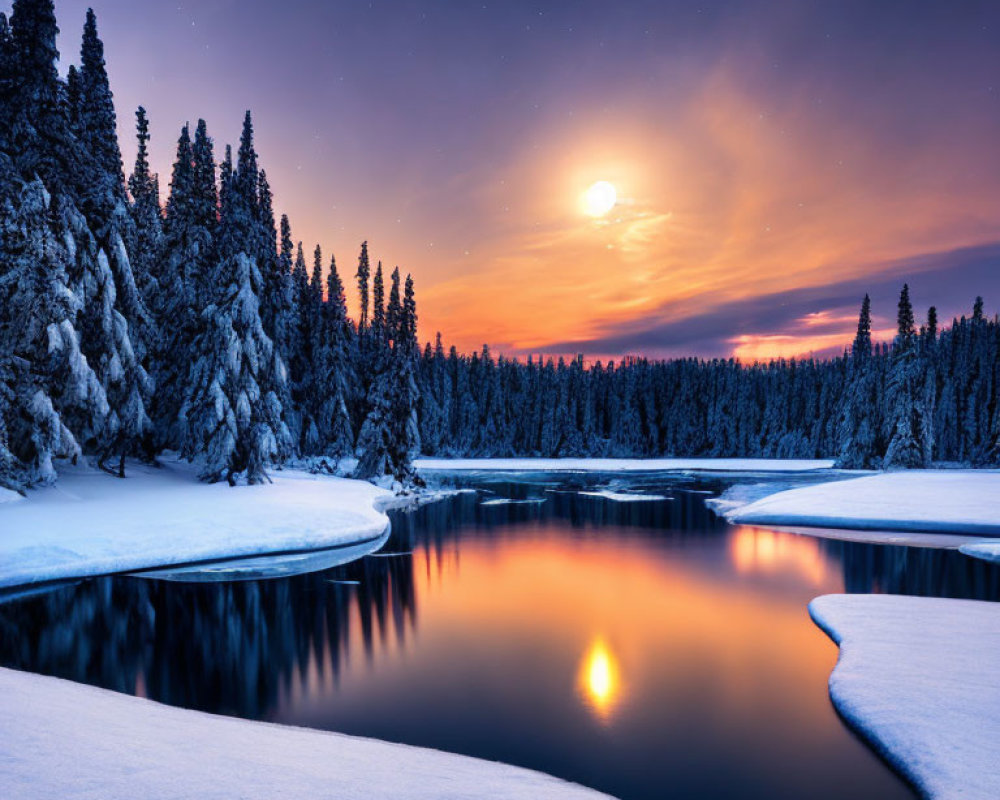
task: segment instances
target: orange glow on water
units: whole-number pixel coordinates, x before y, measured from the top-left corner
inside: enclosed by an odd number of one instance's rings
[[[619,698],[621,690],[621,680],[617,661],[602,638],[597,637],[591,644],[581,663],[578,676],[578,690],[587,704],[601,720],[609,719]]]
[[[738,572],[742,574],[758,573],[771,574],[780,571],[792,571],[813,585],[822,586],[830,579],[818,540],[804,536],[743,526],[736,529],[730,541],[731,558]]]
[[[580,539],[521,524],[516,538],[506,538],[502,528],[492,533],[501,544],[484,540],[463,541],[460,560],[452,547],[416,551],[412,557],[418,608],[415,620],[391,614],[373,619],[372,654],[368,656],[356,604],[351,613],[350,637],[344,650],[347,655],[334,680],[328,654],[316,651],[302,680],[296,677],[286,701],[294,707],[322,694],[328,703],[363,702],[367,693],[387,690],[439,672],[442,657],[452,669],[451,653],[459,647],[463,669],[454,679],[474,685],[480,676],[507,670],[524,695],[543,703],[549,692],[567,692],[587,709],[596,725],[620,725],[648,701],[685,705],[697,702],[725,702],[749,726],[775,710],[825,730],[840,732],[830,714],[824,685],[836,658],[836,648],[810,622],[804,603],[814,595],[843,589],[838,576],[825,571],[816,541],[790,534],[741,528],[734,532],[728,556],[736,575],[760,573],[798,580],[800,600],[791,604],[781,594],[769,595],[722,574],[714,564],[660,557],[652,546],[611,529],[601,540]],[[534,664],[543,657],[548,669],[564,676],[562,684],[537,684]],[[674,687],[669,698],[655,694],[665,680]],[[768,692],[752,675],[768,674]]]

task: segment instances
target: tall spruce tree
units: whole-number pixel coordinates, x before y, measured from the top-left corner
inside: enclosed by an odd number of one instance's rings
[[[910,299],[908,285],[904,284],[899,300],[897,320],[898,333],[893,346],[890,379],[888,390],[890,409],[890,437],[884,461],[884,468],[913,468],[927,466],[928,454],[931,448],[926,440],[928,433],[927,415],[919,367],[914,316]]]
[[[148,144],[150,140],[149,124],[145,109],[141,105],[136,112],[137,157],[128,182],[132,202],[130,207],[134,226],[134,236],[130,252],[135,282],[143,298],[151,299],[156,296],[159,290],[157,274],[163,246],[163,224],[157,175],[151,174],[148,155]]]
[[[220,197],[220,224],[213,301],[202,313],[204,327],[194,346],[197,359],[190,369],[181,416],[185,423],[185,455],[203,458],[202,479],[209,481],[226,480],[233,485],[241,478],[252,484],[267,480],[266,468],[288,444],[289,436],[280,400],[287,371],[261,322],[259,298],[264,282],[253,255],[245,252],[261,239],[258,199],[259,181],[251,117],[246,114],[237,165],[233,170],[230,148],[223,163]]]
[[[116,116],[105,64],[103,44],[97,33],[96,14],[88,8],[81,47],[79,124],[78,128],[80,141],[90,157],[93,167],[86,176],[84,211],[97,223],[99,237],[105,236],[104,226],[109,225],[116,206],[125,202],[125,183],[116,127]]]
[[[348,403],[352,393],[351,388],[354,378],[351,341],[352,333],[348,317],[343,283],[339,276],[335,258],[331,257],[327,280],[327,296],[323,308],[322,344],[317,359],[321,369],[317,389],[321,402],[318,424],[324,454],[338,459],[353,454],[354,437]]]
[[[838,431],[839,446],[838,467],[849,469],[866,469],[878,465],[882,458],[878,444],[878,425],[872,411],[876,407],[874,394],[875,386],[871,367],[872,353],[871,330],[871,303],[867,293],[862,302],[856,336],[853,343],[848,368],[848,378],[843,396]],[[787,423],[781,423],[781,430],[787,429]]]

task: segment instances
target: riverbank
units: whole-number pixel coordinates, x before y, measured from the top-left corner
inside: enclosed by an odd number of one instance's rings
[[[457,472],[480,471],[503,472],[646,472],[656,471],[720,473],[782,473],[820,471],[834,468],[834,460],[721,458],[657,458],[641,459],[607,458],[420,458],[414,462],[418,470],[434,472]]]
[[[730,521],[737,524],[793,526],[921,533],[958,533],[981,536],[1000,536],[1000,470],[915,470],[870,475],[786,490],[741,503],[741,491],[728,492],[712,505]]]
[[[231,487],[226,484],[204,484],[197,479],[197,466],[169,457],[158,467],[129,463],[126,479],[116,479],[90,466],[71,467],[61,472],[56,485],[29,491],[26,498],[6,491],[0,501],[0,588],[222,559],[377,543],[389,524],[383,508],[392,502],[392,493],[365,482],[313,474],[292,469],[272,472],[273,484]]]
[[[0,693],[5,699],[0,722],[0,780],[6,798],[200,798],[271,798],[282,797],[356,799],[379,797],[425,800],[489,797],[531,800],[542,797],[558,800],[594,799],[606,796],[537,772],[439,751],[326,732],[242,720],[171,707],[139,698],[29,673],[0,669]]]
[[[992,800],[1000,796],[1000,631],[1000,603],[885,595],[826,595],[809,604],[813,619],[840,647],[840,657],[829,683],[831,697],[838,712],[927,797],[940,799]]]

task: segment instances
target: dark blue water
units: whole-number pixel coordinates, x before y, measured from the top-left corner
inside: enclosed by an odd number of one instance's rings
[[[891,592],[997,600],[1000,596],[1000,570],[949,551],[843,543],[724,524],[704,506],[705,497],[722,485],[649,475],[633,483],[668,500],[625,503],[578,493],[592,484],[565,478],[512,482],[472,480],[486,492],[465,494],[393,517],[393,535],[382,553],[335,569],[289,578],[232,583],[186,584],[125,577],[101,578],[0,604],[0,663],[137,694],[182,707],[371,736],[529,766],[627,798],[908,798],[913,792],[842,724],[829,703],[826,684],[838,651],[808,619],[807,601],[826,592]],[[536,502],[490,503],[507,498]]]

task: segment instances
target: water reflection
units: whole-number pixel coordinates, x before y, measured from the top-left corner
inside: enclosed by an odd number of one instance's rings
[[[621,682],[617,660],[607,646],[602,638],[598,637],[593,641],[581,663],[578,678],[578,687],[584,700],[600,719],[605,722],[609,720],[621,690]]]
[[[814,595],[828,591],[897,592],[994,600],[1000,598],[1000,568],[951,552],[831,541],[725,524],[704,507],[704,497],[666,483],[642,487],[674,498],[666,503],[624,503],[573,493],[571,485],[490,482],[491,497],[544,498],[544,503],[482,505],[483,495],[465,494],[394,517],[388,557],[369,557],[333,569],[288,579],[200,585],[117,578],[99,579],[0,604],[0,664],[61,676],[196,709],[362,734],[456,751],[541,769],[626,797],[691,796],[697,797],[912,796],[843,727],[830,707],[825,685],[837,651],[809,622],[804,605]]]

